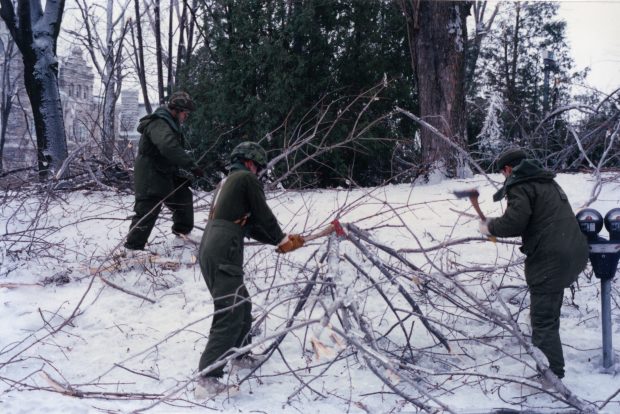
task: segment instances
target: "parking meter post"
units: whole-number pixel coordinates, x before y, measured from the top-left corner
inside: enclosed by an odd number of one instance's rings
[[[614,355],[612,341],[611,303],[611,285],[612,279],[601,279],[601,308],[602,330],[603,354],[603,368],[609,368],[614,365]]]
[[[608,369],[614,365],[614,356],[612,340],[611,303],[611,283],[616,274],[619,258],[620,260],[620,234],[620,208],[614,208],[607,213],[604,219],[604,224],[609,234],[609,243],[614,244],[614,248],[609,250],[616,250],[610,254],[609,261],[611,265],[608,270],[606,279],[601,278],[601,301],[602,323],[603,347],[603,366]]]
[[[620,209],[614,209],[608,212],[604,220],[598,211],[591,209],[585,209],[578,212],[576,216],[582,231],[588,238],[589,250],[589,257],[595,276],[601,280],[601,316],[603,351],[603,366],[606,370],[614,365],[614,355],[612,341],[611,302],[611,283],[617,271],[618,262],[620,258]],[[603,226],[603,222],[610,235],[610,241],[598,235]]]

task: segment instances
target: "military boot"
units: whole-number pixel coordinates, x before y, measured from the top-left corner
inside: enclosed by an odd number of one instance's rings
[[[196,239],[189,234],[183,234],[172,231],[175,237],[172,243],[173,248],[187,248],[196,249],[200,244],[200,240]]]
[[[134,249],[123,246],[114,251],[112,256],[121,260],[124,259],[141,259],[141,258],[145,259],[154,254],[153,253],[144,249]]]
[[[258,367],[268,358],[264,355],[245,354],[238,358],[236,358],[231,361],[231,365],[240,369],[253,369]]]
[[[196,400],[204,400],[208,398],[213,397],[228,390],[231,387],[221,382],[219,378],[215,377],[200,377],[198,378],[196,387],[194,391],[194,396]]]

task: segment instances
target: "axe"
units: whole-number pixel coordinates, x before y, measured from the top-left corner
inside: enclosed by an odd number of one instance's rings
[[[309,236],[304,236],[304,240],[307,242],[312,240],[326,236],[334,232],[341,237],[345,237],[346,234],[342,226],[339,221],[335,219],[326,227],[322,230],[316,233],[308,235]]]
[[[476,189],[469,189],[467,190],[453,191],[453,194],[458,198],[463,198],[468,197],[472,205],[479,217],[482,221],[486,221],[486,217],[480,208],[478,200],[479,195],[479,191]],[[489,236],[489,239],[494,242],[496,242],[496,236]]]

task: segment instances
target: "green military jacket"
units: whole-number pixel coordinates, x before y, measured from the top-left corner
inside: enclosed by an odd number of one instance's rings
[[[251,172],[243,165],[239,163],[232,164],[230,173],[221,184],[215,196],[215,201],[209,218],[215,220],[219,219],[234,222],[241,222],[244,217],[248,217],[243,227],[245,235],[265,244],[277,245],[285,236],[267,203],[263,188],[257,176]]]
[[[172,115],[169,110],[164,107],[160,107],[153,113],[142,118],[137,129],[142,134],[140,141],[134,169],[134,176],[136,198],[164,197],[170,193],[175,187],[174,179],[179,167],[190,169],[198,167],[184,148],[185,144],[180,125]]]
[[[528,285],[533,292],[544,293],[558,292],[574,282],[580,272],[584,269],[588,259],[588,248],[586,238],[581,232],[566,195],[562,189],[554,180],[555,174],[545,169],[535,160],[523,160],[506,180],[503,187],[493,197],[496,202],[506,196],[508,204],[504,215],[498,218],[491,218],[488,223],[490,234],[501,237],[522,237],[521,251],[526,255],[525,268],[525,276]]]

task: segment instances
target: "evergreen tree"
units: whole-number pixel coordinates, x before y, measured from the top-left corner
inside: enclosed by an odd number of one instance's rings
[[[504,109],[499,117],[492,114],[503,126],[504,146],[519,145],[531,148],[539,159],[551,165],[555,159],[554,154],[564,149],[569,138],[562,115],[550,117],[543,125],[538,125],[555,109],[569,101],[573,82],[581,78],[584,74],[572,72],[573,63],[566,40],[565,29],[566,23],[558,17],[559,4],[550,2],[513,2],[504,3],[481,47],[469,100],[476,103],[469,117],[470,122],[469,129],[477,136],[489,120],[485,120],[485,109],[493,105],[487,100],[500,94],[502,98]],[[553,52],[554,62],[545,64],[543,52]],[[549,89],[545,90],[545,69],[549,77]],[[486,150],[478,146],[481,153]]]
[[[292,165],[298,165],[294,175],[289,175],[286,185],[307,185],[330,186],[346,184],[348,178],[361,185],[378,184],[391,175],[390,155],[398,139],[404,134],[412,135],[410,124],[384,117],[395,104],[410,107],[414,101],[411,89],[411,73],[406,47],[406,35],[399,9],[390,3],[355,0],[307,0],[292,2],[244,0],[220,0],[204,5],[205,19],[202,29],[209,41],[192,60],[192,65],[186,69],[186,85],[202,104],[193,118],[193,139],[201,151],[208,151],[207,164],[213,173],[212,182],[216,182],[224,169],[229,151],[242,140],[260,141],[273,158],[304,138],[314,135],[312,142],[289,153],[285,162],[277,164],[277,175],[283,175]],[[338,146],[360,130],[362,135],[343,146]],[[380,88],[372,88],[386,80]]]

